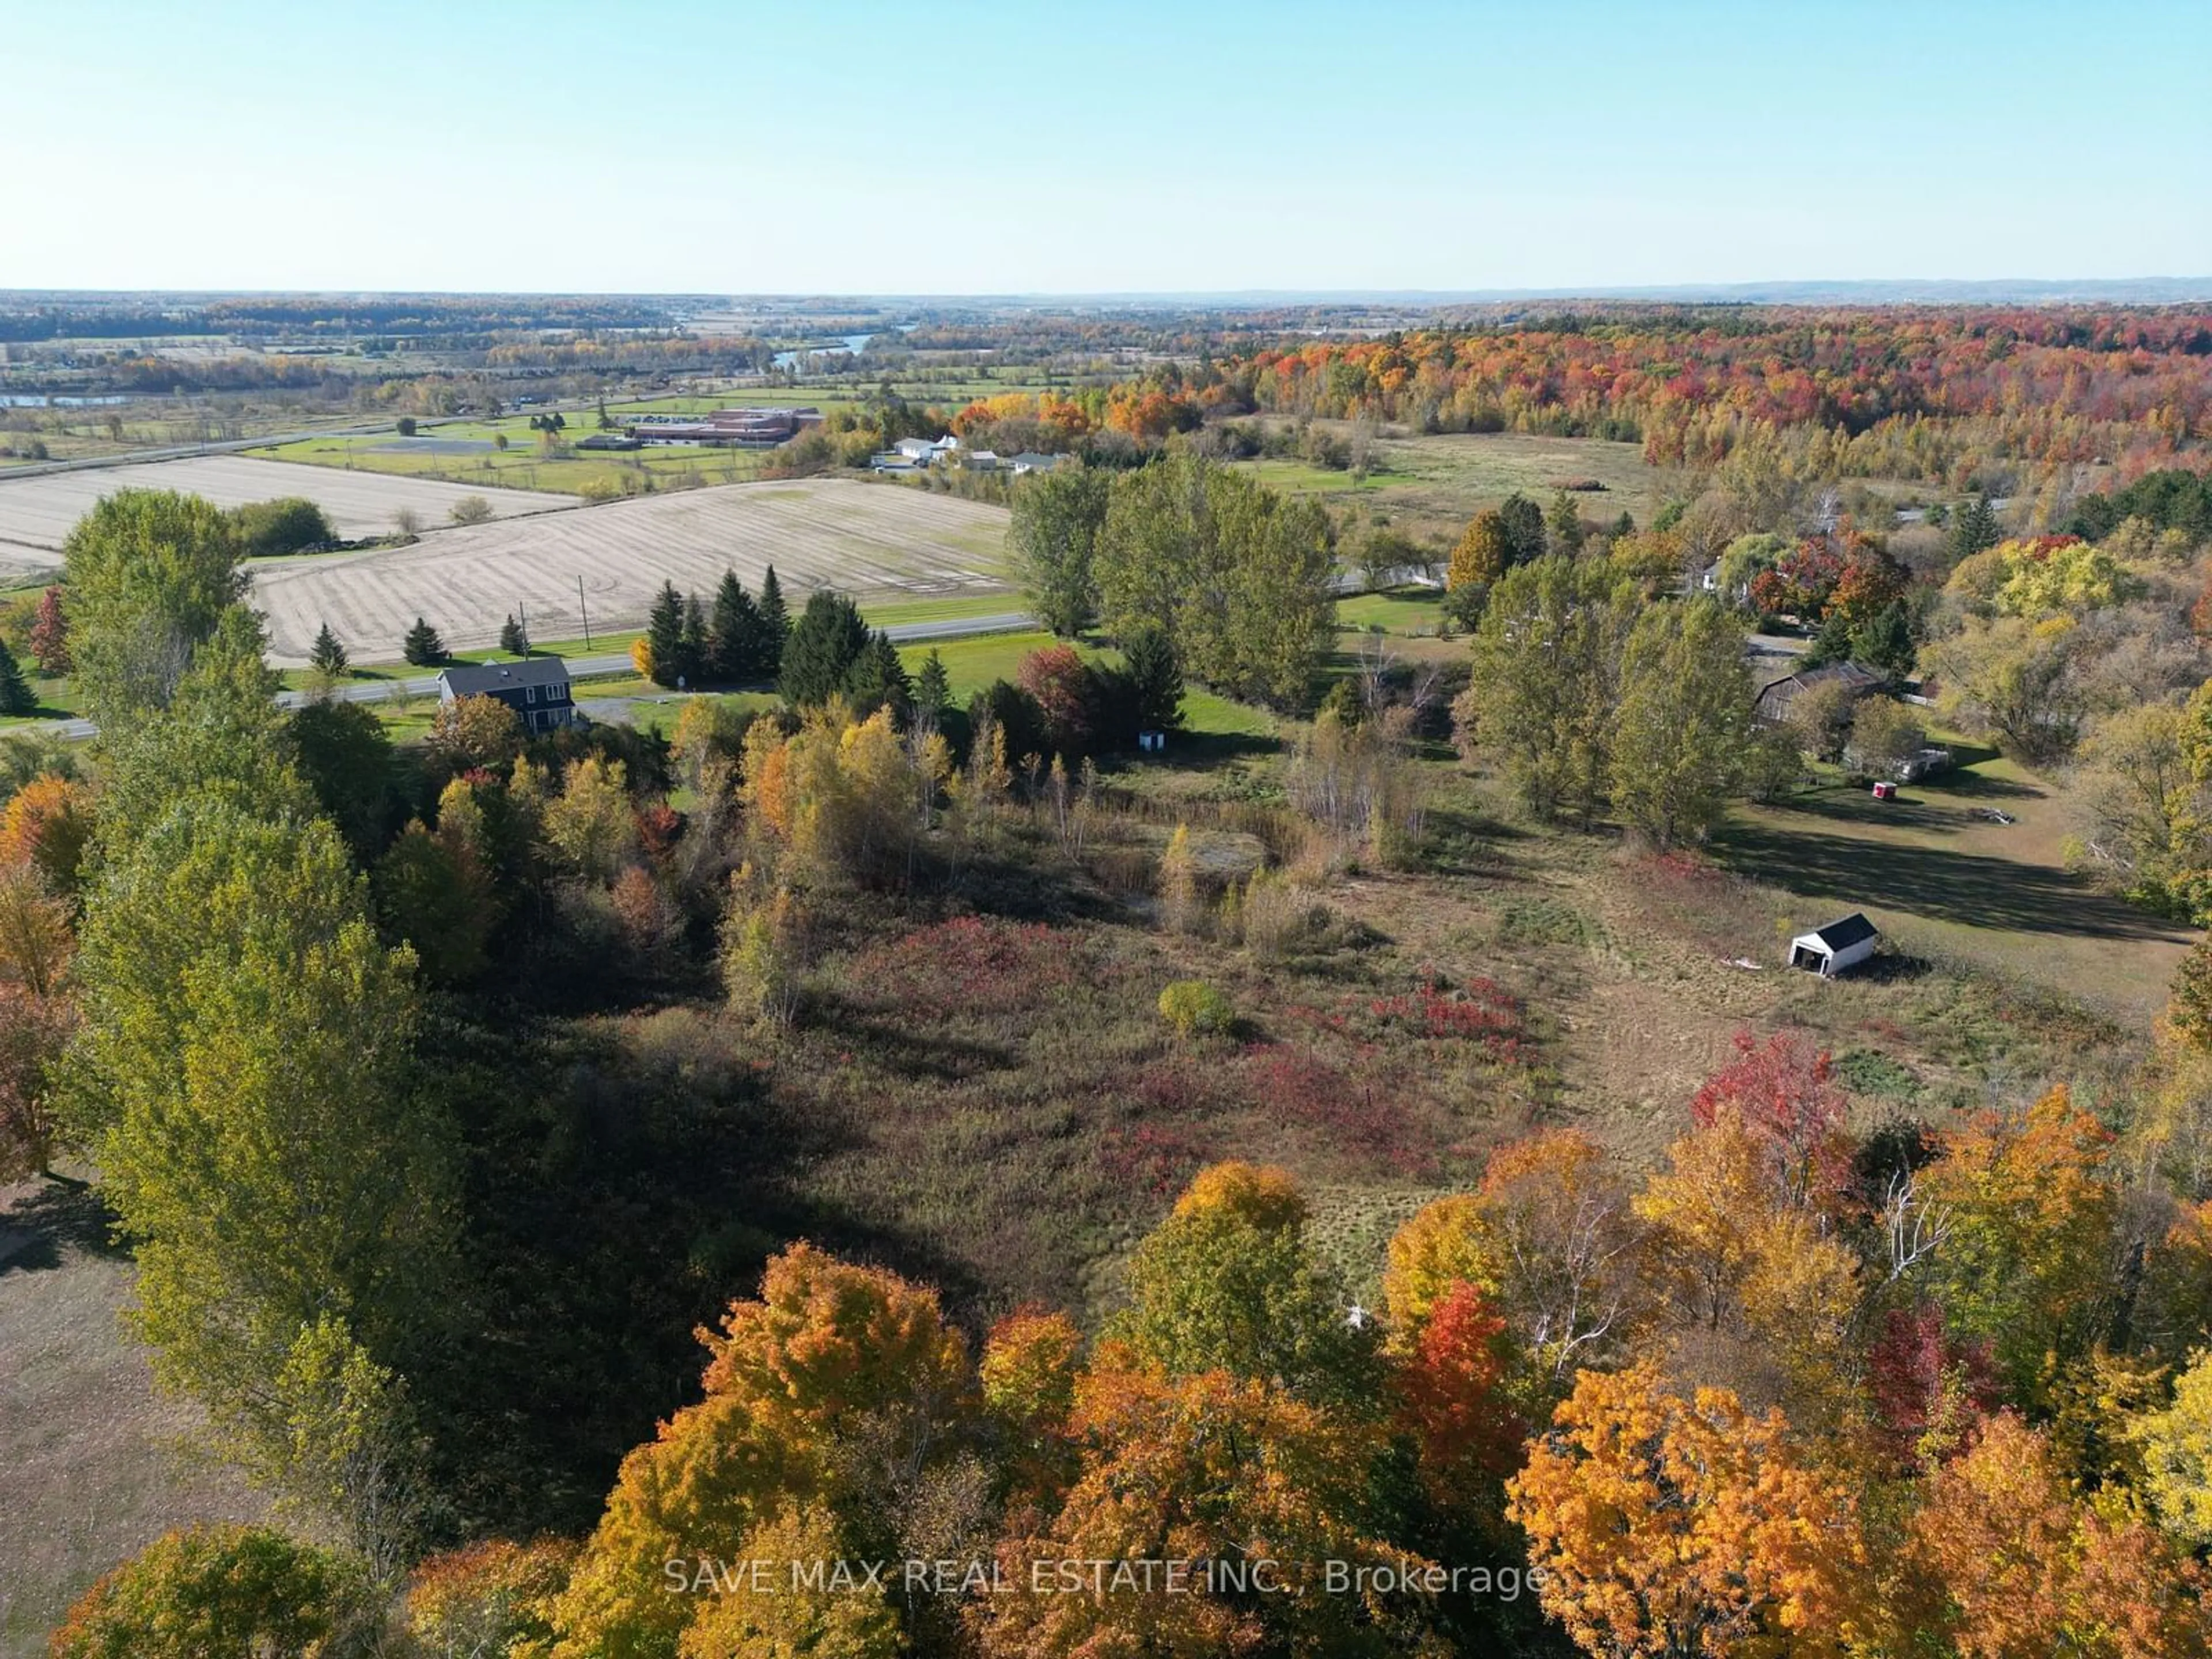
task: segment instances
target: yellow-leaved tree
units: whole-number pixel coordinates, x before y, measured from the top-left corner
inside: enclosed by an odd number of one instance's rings
[[[744,735],[744,801],[784,873],[816,880],[892,881],[906,877],[932,806],[952,774],[951,751],[942,735],[931,732],[912,744],[902,739],[887,708],[859,720],[840,696],[805,710],[795,732],[769,720],[757,720]]]
[[[807,1650],[772,1645],[714,1647],[713,1632],[750,1641],[763,1630],[843,1632],[859,1645],[827,1650],[872,1653],[883,1624],[860,1608],[792,1608],[787,1625],[757,1603],[718,1607],[733,1586],[726,1568],[781,1547],[901,1553],[901,1500],[958,1455],[976,1412],[974,1379],[961,1337],[945,1323],[935,1294],[886,1272],[849,1265],[801,1243],[769,1262],[758,1300],[733,1302],[718,1333],[700,1333],[713,1356],[704,1372],[705,1399],[664,1422],[658,1437],[626,1457],[605,1512],[555,1609],[558,1659],[673,1659],[678,1654]],[[678,1586],[668,1569],[672,1561],[690,1569]]]

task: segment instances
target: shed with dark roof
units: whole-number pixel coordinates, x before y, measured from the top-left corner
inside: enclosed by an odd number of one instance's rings
[[[1854,912],[1811,933],[1798,935],[1791,940],[1790,965],[1832,978],[1863,962],[1873,954],[1880,938],[1879,929],[1862,913]]]

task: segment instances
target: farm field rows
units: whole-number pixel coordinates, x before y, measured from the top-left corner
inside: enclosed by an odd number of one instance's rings
[[[474,491],[451,484],[296,466],[246,456],[222,455],[0,480],[0,542],[12,556],[32,553],[31,562],[54,563],[69,531],[100,498],[124,488],[149,488],[195,493],[225,508],[287,495],[307,496],[322,507],[342,537],[354,540],[392,532],[397,512],[411,508],[427,526],[445,523],[453,504]],[[484,496],[497,516],[510,517],[574,507],[574,497],[507,489]]]
[[[846,480],[821,479],[684,491],[439,533],[411,546],[291,561],[258,572],[252,601],[267,614],[274,662],[297,666],[324,621],[362,661],[386,658],[417,614],[428,619],[454,648],[493,644],[506,616],[526,611],[533,633],[550,640],[585,632],[577,595],[580,578],[592,633],[637,628],[665,580],[707,598],[728,567],[752,588],[772,562],[795,606],[811,589],[830,585],[859,594],[939,597],[1000,588],[1005,511],[945,495]]]

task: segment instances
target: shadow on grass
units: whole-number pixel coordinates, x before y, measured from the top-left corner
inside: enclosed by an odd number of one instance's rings
[[[1022,1063],[1021,1057],[1004,1045],[910,1031],[859,1003],[830,993],[818,994],[808,1015],[809,1024],[832,1032],[845,1048],[866,1050],[878,1062],[903,1078],[927,1078],[945,1082],[963,1081],[981,1073],[1013,1069]]]
[[[2024,800],[2046,799],[2047,791],[2031,784],[1968,769],[1940,774],[1924,785],[1944,794],[1972,799]]]
[[[1208,770],[1247,758],[1278,753],[1282,746],[1280,739],[1270,735],[1244,732],[1188,732],[1176,734],[1170,740],[1169,753],[1172,765],[1182,769]],[[1139,768],[1146,763],[1140,757],[1132,763]]]
[[[0,1215],[0,1273],[46,1271],[60,1266],[65,1254],[80,1253],[123,1259],[129,1252],[112,1241],[113,1216],[90,1183],[54,1176],[28,1187]]]
[[[1856,836],[1736,823],[1716,842],[1716,850],[1732,871],[1756,882],[1804,896],[1832,898],[1840,905],[1882,907],[1971,927],[2102,939],[2179,941],[2188,936],[2172,924],[2134,909],[2063,871],[1945,848],[1876,842]]]

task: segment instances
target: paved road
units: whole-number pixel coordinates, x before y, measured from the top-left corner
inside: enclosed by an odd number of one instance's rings
[[[890,625],[884,630],[894,641],[904,644],[1026,630],[1036,626],[1033,617],[1016,611],[976,617]],[[350,682],[337,689],[334,696],[349,702],[375,702],[436,695],[438,678],[433,673],[392,679]],[[626,651],[567,658],[571,678],[630,672],[633,664]],[[97,734],[93,721],[79,718],[21,726],[15,730],[55,735],[71,740],[88,738]],[[303,691],[287,690],[278,693],[277,704],[288,708],[299,707],[308,699]]]

